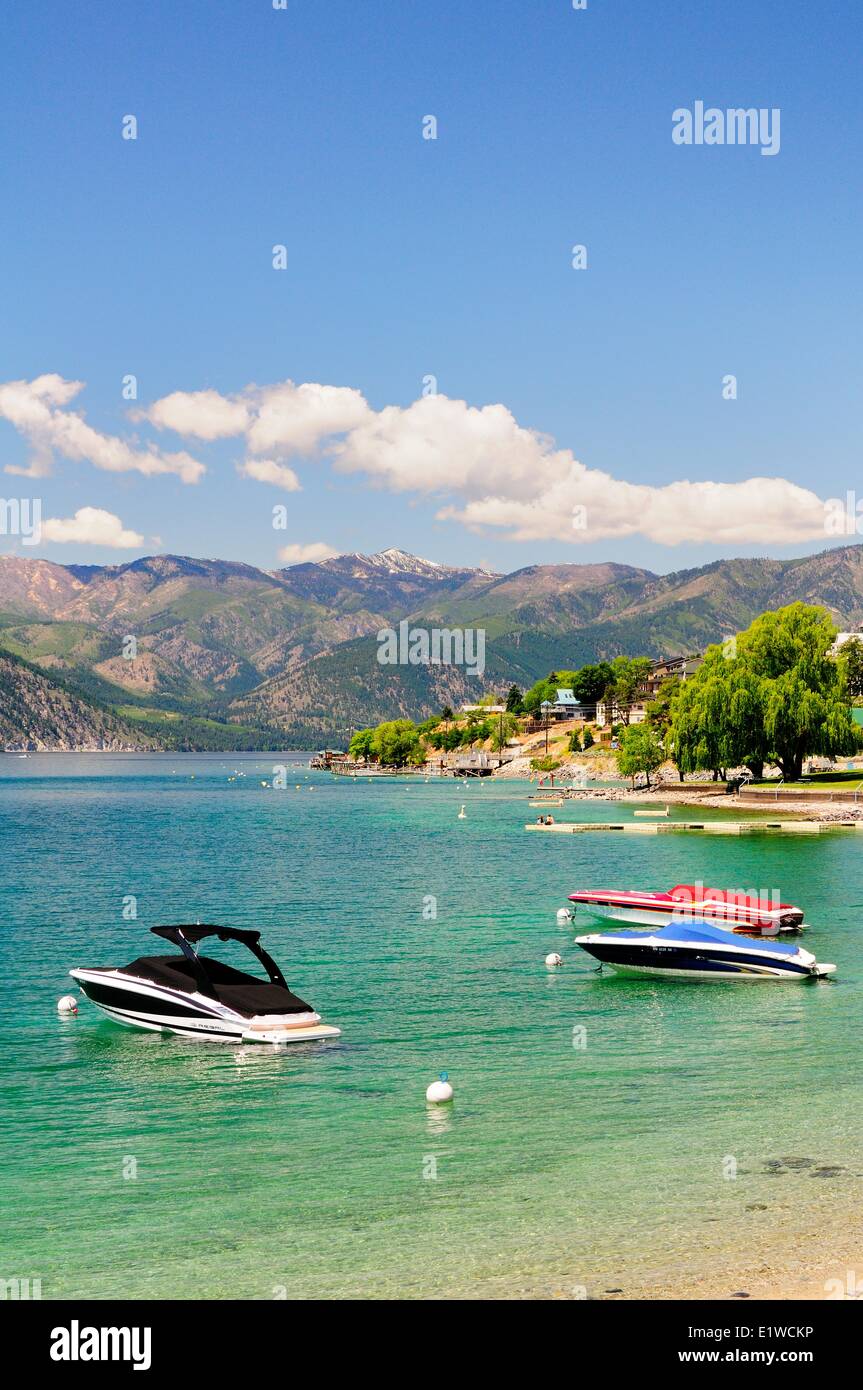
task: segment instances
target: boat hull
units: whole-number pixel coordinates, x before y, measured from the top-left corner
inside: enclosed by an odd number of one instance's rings
[[[117,971],[76,969],[70,972],[88,999],[108,1017],[121,1025],[146,1031],[164,1032],[205,1041],[274,1044],[309,1041],[340,1036],[340,1029],[322,1023],[316,1014],[245,1016],[201,994],[185,995],[147,980],[126,976]]]
[[[767,936],[801,931],[803,923],[789,912],[771,914],[747,911],[743,906],[724,903],[714,900],[694,904],[668,901],[651,901],[649,896],[628,902],[612,897],[584,901],[580,895],[571,895],[569,900],[578,911],[594,920],[616,922],[625,925],[662,928],[670,925],[704,921],[727,930]]]
[[[576,943],[603,964],[624,975],[666,977],[690,981],[743,983],[765,979],[796,982],[821,978],[834,973],[835,965],[821,965],[807,952],[799,952],[797,956],[771,958],[760,952],[743,948],[712,946],[691,946],[662,942],[647,938],[642,942],[622,941],[613,937],[598,934],[576,937]]]

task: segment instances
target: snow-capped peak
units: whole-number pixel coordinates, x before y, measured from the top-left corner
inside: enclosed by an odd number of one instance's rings
[[[398,548],[389,548],[381,552],[365,557],[371,565],[386,569],[391,573],[426,574],[430,572],[443,572],[446,567],[434,562],[409,554]]]

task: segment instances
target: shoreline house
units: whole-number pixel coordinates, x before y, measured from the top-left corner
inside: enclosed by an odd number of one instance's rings
[[[578,720],[582,722],[592,721],[595,716],[595,706],[581,703],[575,696],[572,688],[557,688],[555,699],[551,701],[545,701],[532,717],[534,724],[544,724],[546,717],[551,721]]]
[[[620,724],[637,724],[643,722],[646,717],[645,701],[641,697],[629,703],[620,703],[615,699],[601,700],[597,703],[595,724],[601,729],[611,725]]]
[[[838,656],[843,646],[850,641],[855,640],[863,641],[863,629],[859,628],[856,630],[847,632],[839,631],[828,653],[828,655],[834,658]]]
[[[639,724],[647,718],[646,704],[656,698],[664,682],[670,679],[684,681],[695,673],[703,662],[703,655],[698,653],[653,661],[650,670],[636,692],[634,700],[628,703],[618,703],[615,699],[599,701],[596,708],[596,724],[600,728],[619,723]]]
[[[654,661],[648,674],[638,691],[639,698],[645,700],[654,700],[664,680],[671,678],[683,681],[695,673],[703,662],[703,654],[695,653],[689,655]]]
[[[559,722],[569,720],[575,720],[583,723],[592,722],[595,717],[596,705],[583,703],[576,698],[572,688],[557,688],[554,700],[543,701],[539,708],[533,711],[530,716],[533,727],[544,727],[546,719],[550,722]]]
[[[555,699],[552,703],[552,714],[555,719],[575,719],[586,722],[595,716],[595,706],[584,704],[575,697],[572,688],[558,688]]]

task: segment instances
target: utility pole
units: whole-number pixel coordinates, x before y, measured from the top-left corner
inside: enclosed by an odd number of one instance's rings
[[[543,701],[541,705],[545,718],[545,750],[546,758],[548,755],[549,714],[551,706],[549,701]]]

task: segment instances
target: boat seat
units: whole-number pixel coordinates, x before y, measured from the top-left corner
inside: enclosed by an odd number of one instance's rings
[[[268,980],[260,979],[215,959],[201,956],[199,960],[212,985],[215,996],[221,1003],[249,1016],[260,1013],[282,1014],[313,1011],[311,1006],[287,989]],[[185,955],[141,957],[122,969],[171,988],[187,991],[199,988],[192,963]]]

